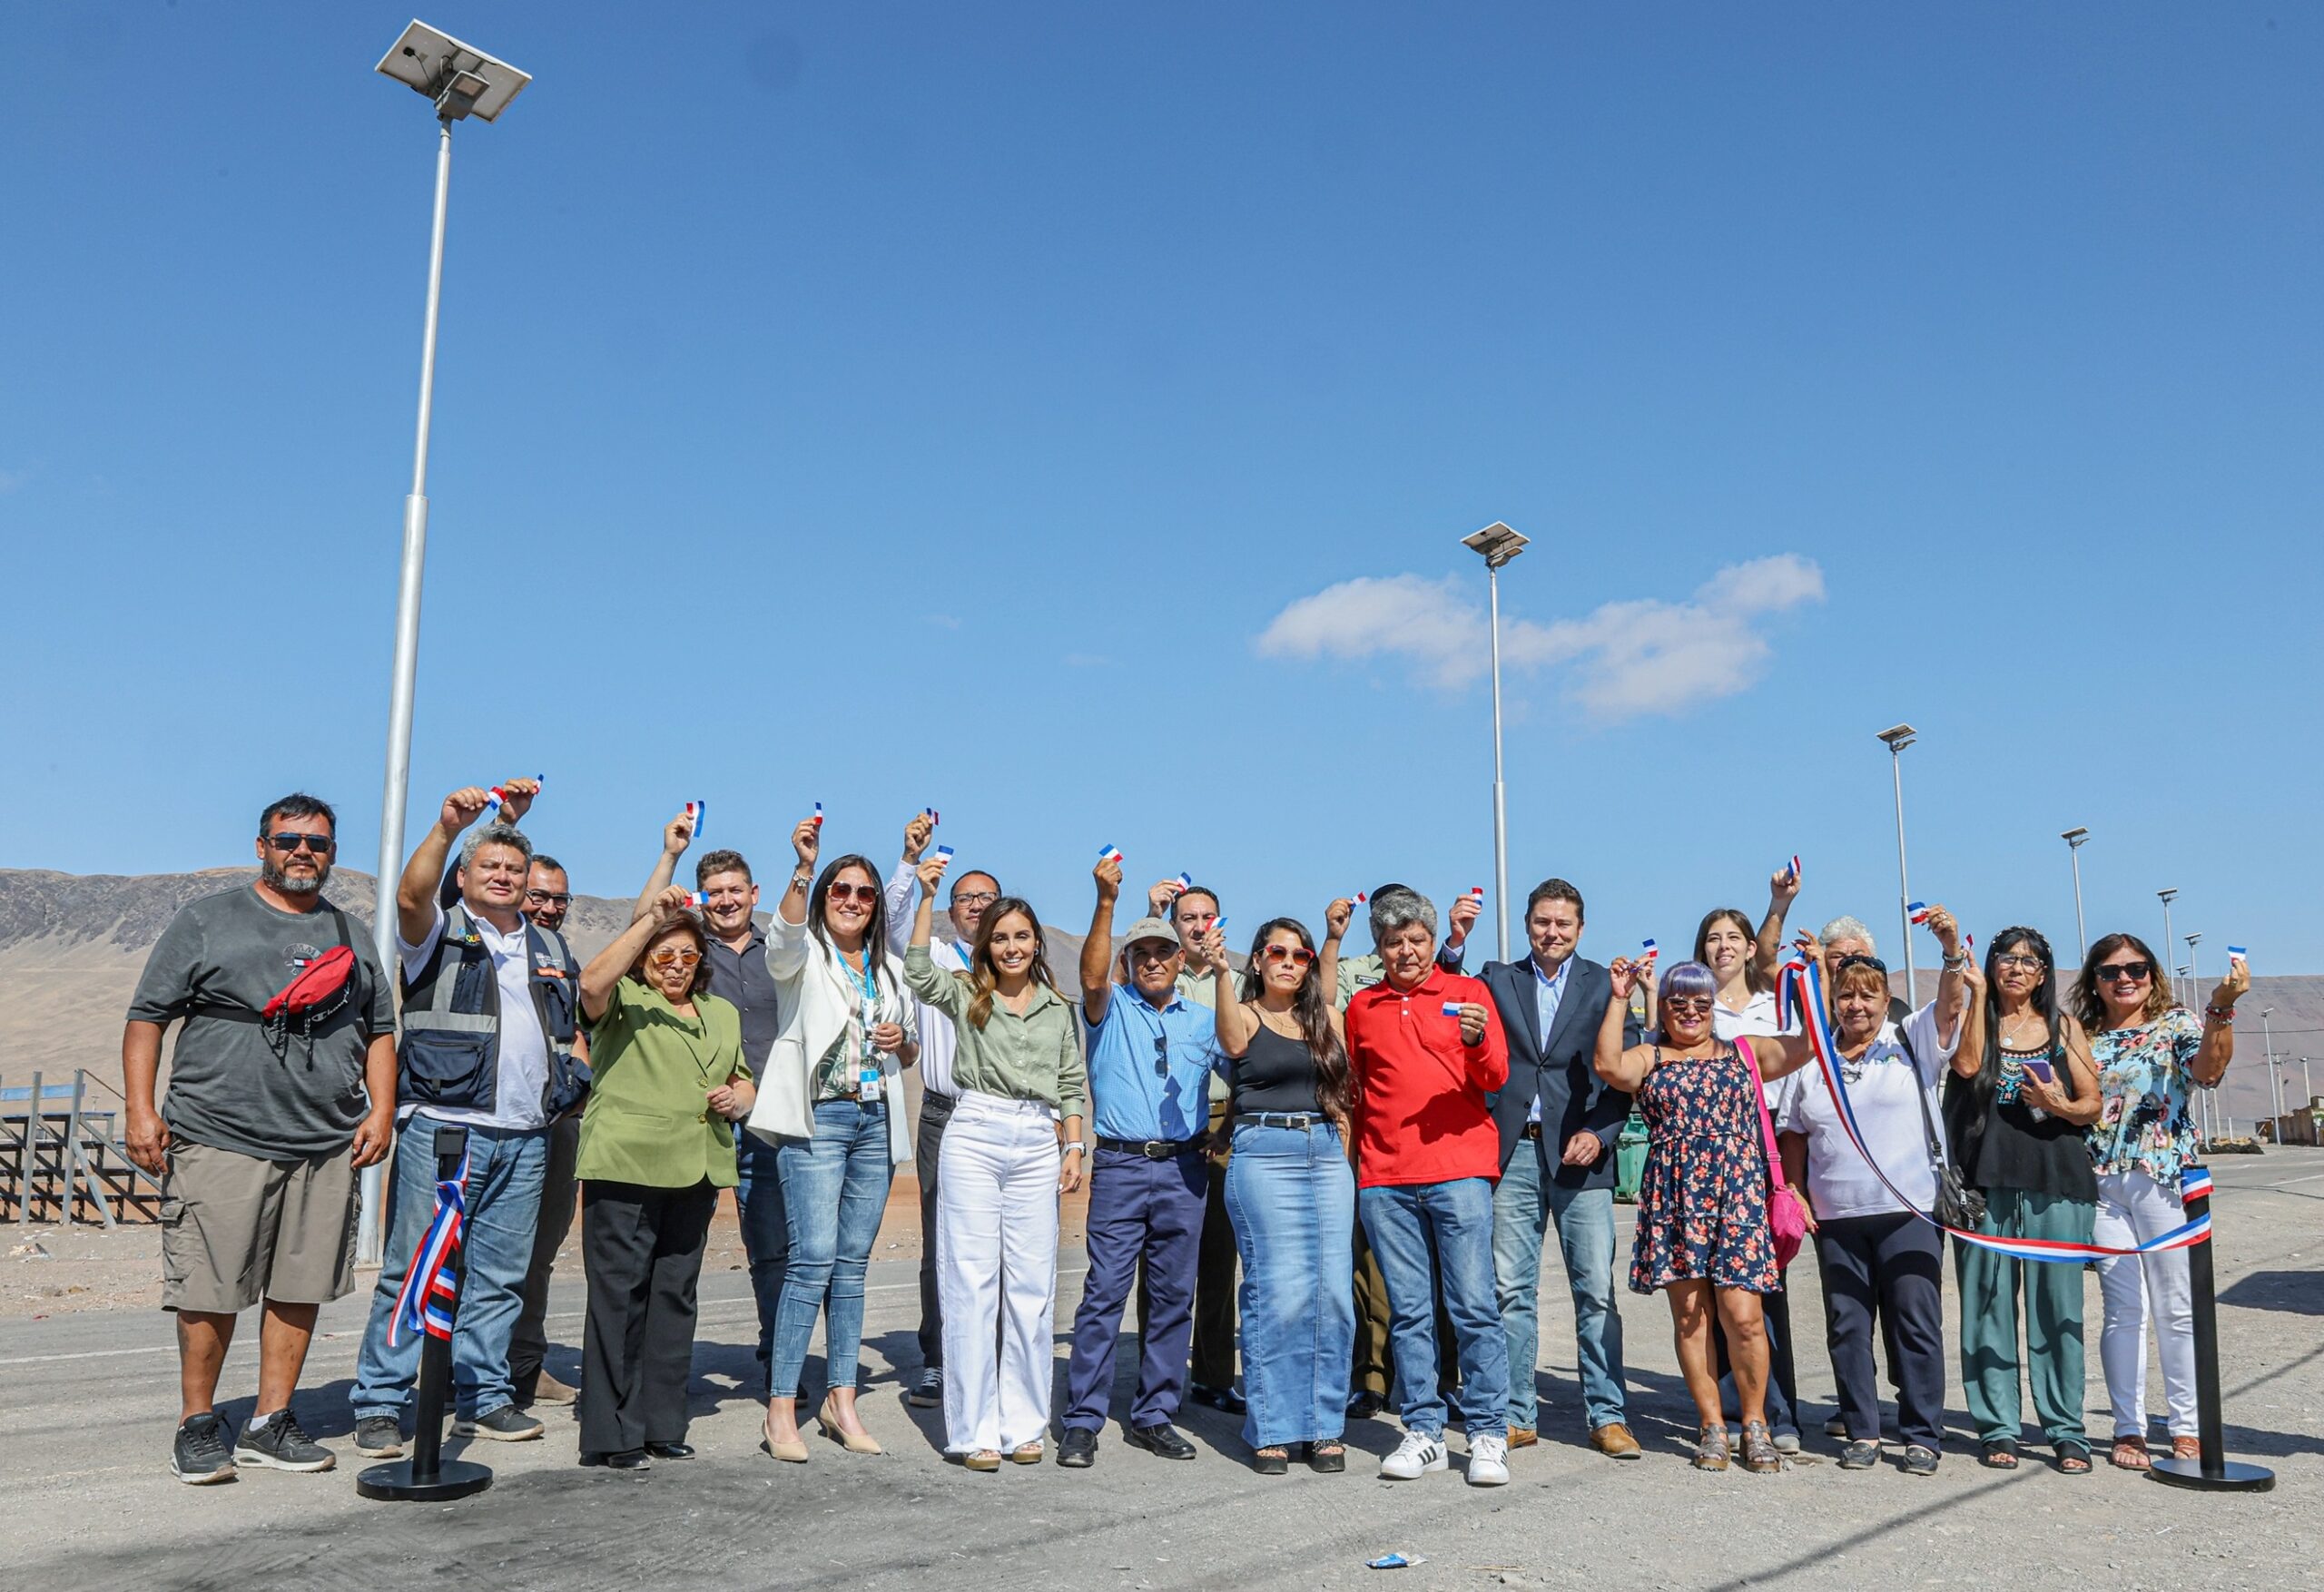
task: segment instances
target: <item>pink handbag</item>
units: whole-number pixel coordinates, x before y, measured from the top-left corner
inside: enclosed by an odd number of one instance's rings
[[[1738,1037],[1734,1045],[1750,1068],[1754,1087],[1754,1095],[1770,1178],[1768,1214],[1771,1235],[1779,1268],[1787,1268],[1801,1248],[1808,1232],[1799,1193],[1788,1185],[1784,1174],[1779,1150],[1765,1101],[1764,1085],[1758,1063],[1747,1039]]]

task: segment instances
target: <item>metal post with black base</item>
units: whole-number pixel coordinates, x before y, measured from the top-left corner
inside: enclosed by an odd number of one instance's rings
[[[2219,1367],[2212,1242],[2208,1238],[2188,1249],[2196,1360],[2200,1459],[2158,1457],[2152,1461],[2149,1475],[2161,1483],[2200,1490],[2268,1491],[2275,1485],[2274,1472],[2265,1468],[2225,1459],[2221,1398]],[[2199,1194],[2186,1201],[2185,1215],[2191,1222],[2209,1214],[2210,1194]]]
[[[442,1436],[450,1381],[452,1355],[449,1338],[423,1331],[415,1401],[415,1431],[410,1458],[373,1465],[359,1473],[356,1485],[360,1497],[384,1500],[445,1501],[478,1493],[492,1485],[493,1470],[478,1462],[441,1459]],[[438,1184],[458,1179],[466,1155],[468,1131],[464,1126],[438,1125],[434,1136]],[[455,1292],[446,1313],[457,1319],[461,1256],[457,1240],[447,1257],[446,1269]]]

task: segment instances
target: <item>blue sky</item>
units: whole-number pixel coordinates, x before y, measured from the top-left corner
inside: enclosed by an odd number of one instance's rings
[[[1535,539],[1504,577],[1512,887],[1559,871],[1590,895],[1589,950],[1683,938],[1712,903],[1758,904],[1780,857],[1807,855],[1807,915],[1896,919],[1886,724],[1921,727],[1905,763],[1915,894],[1951,902],[1980,933],[2019,920],[2073,938],[2063,827],[2082,823],[2091,927],[2159,928],[2154,889],[2179,887],[2178,929],[2250,945],[2259,971],[2318,971],[2317,642],[2323,18],[2249,6],[687,6],[453,4],[428,18],[537,74],[504,120],[457,134],[412,821],[456,783],[547,771],[533,830],[591,892],[634,889],[676,802],[708,797],[711,839],[771,857],[812,800],[827,804],[832,843],[889,852],[905,814],[932,801],[950,840],[1068,925],[1085,918],[1097,846],[1118,841],[1139,879],[1191,868],[1247,923],[1394,876],[1445,896],[1492,879],[1482,570],[1456,539],[1498,517]],[[11,23],[18,71],[0,108],[9,359],[0,389],[0,525],[11,580],[0,864],[134,873],[239,861],[262,800],[301,785],[341,804],[348,864],[374,854],[401,501],[409,473],[434,128],[419,98],[370,72],[404,11],[183,4],[29,7]]]

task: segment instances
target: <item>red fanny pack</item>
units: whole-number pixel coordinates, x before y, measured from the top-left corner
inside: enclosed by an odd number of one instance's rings
[[[342,943],[306,961],[287,986],[270,1000],[261,1015],[267,1023],[284,1023],[303,1018],[342,997],[357,961],[352,948]]]

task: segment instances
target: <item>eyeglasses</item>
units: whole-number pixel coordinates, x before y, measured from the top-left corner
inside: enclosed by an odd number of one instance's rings
[[[294,853],[302,849],[320,856],[329,855],[335,849],[335,841],[330,835],[278,832],[265,837],[271,849],[287,854]]]
[[[829,887],[827,893],[829,899],[843,902],[852,901],[868,906],[879,900],[881,892],[876,886],[834,883]]]
[[[950,899],[950,905],[960,907],[980,907],[989,906],[999,899],[998,891],[986,891],[954,893]]]
[[[2038,956],[2021,953],[2006,953],[1995,957],[1995,967],[2000,968],[2011,968],[2038,971],[2044,966],[2043,959]]]
[[[1663,1007],[1672,1011],[1681,1013],[1706,1014],[1711,1011],[1714,1004],[1713,997],[1706,996],[1680,996],[1667,997],[1661,1002]]]
[[[537,907],[557,906],[567,906],[572,899],[570,892],[555,892],[539,889],[527,889],[525,899],[528,904]]]
[[[1288,947],[1270,943],[1262,948],[1262,955],[1267,961],[1277,963],[1288,961],[1302,968],[1308,968],[1315,959],[1315,952],[1304,947]]]
[[[1157,1034],[1154,1042],[1156,1071],[1157,1077],[1167,1078],[1169,1068],[1167,1041],[1167,1036]]]
[[[695,950],[673,948],[655,952],[647,958],[649,965],[656,968],[693,967],[701,961],[701,953]]]
[[[2153,964],[2146,959],[2128,962],[2102,964],[2095,969],[2096,978],[2102,982],[2115,982],[2119,981],[2143,982],[2152,978]]]

